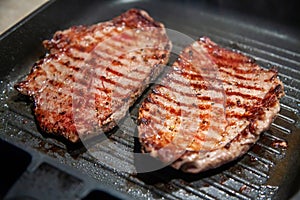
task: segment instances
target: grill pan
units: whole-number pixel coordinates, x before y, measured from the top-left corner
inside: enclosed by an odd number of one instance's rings
[[[49,1],[22,21],[0,36],[1,115],[0,136],[0,153],[4,169],[0,173],[0,199],[163,199],[286,199],[299,197],[300,179],[300,132],[299,128],[300,84],[300,31],[297,25],[300,16],[294,13],[292,4],[275,1],[269,1],[268,7],[274,10],[268,11],[265,5],[256,8],[251,1],[180,1],[134,0],[104,1],[90,0],[66,0],[62,1]],[[166,27],[186,34],[195,39],[201,36],[206,36],[225,47],[232,48],[252,57],[264,68],[277,67],[280,79],[284,82],[286,95],[281,99],[281,111],[269,130],[263,133],[260,139],[245,156],[220,168],[197,174],[185,174],[168,167],[152,172],[136,174],[121,172],[112,167],[118,162],[126,167],[132,166],[132,162],[128,161],[126,152],[138,151],[140,145],[133,136],[135,131],[133,127],[127,126],[113,130],[109,137],[119,147],[115,150],[105,146],[100,149],[106,162],[99,161],[86,152],[82,144],[71,144],[59,138],[54,138],[40,132],[35,123],[32,111],[32,103],[14,90],[13,85],[27,74],[35,61],[45,53],[40,42],[50,38],[56,30],[65,29],[73,25],[86,24],[86,25],[108,20],[133,7],[147,10],[153,18],[164,23]],[[136,120],[136,115],[142,96],[130,110],[129,118]],[[283,11],[276,15],[276,5],[280,5]],[[175,55],[170,62],[174,61]]]

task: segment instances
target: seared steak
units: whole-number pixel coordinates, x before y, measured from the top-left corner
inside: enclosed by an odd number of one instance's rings
[[[174,168],[183,170],[185,172],[196,173],[216,167],[233,160],[246,153],[252,145],[258,140],[260,133],[268,128],[280,108],[279,99],[284,95],[282,82],[278,79],[276,69],[266,70],[260,67],[250,58],[237,52],[220,47],[208,38],[202,38],[183,50],[178,59],[167,74],[162,83],[156,86],[143,103],[139,111],[139,137],[144,151],[166,163],[170,163]]]
[[[157,76],[167,62],[170,54],[171,44],[168,38],[163,24],[155,21],[143,10],[132,9],[111,20],[89,26],[75,26],[63,31],[57,31],[51,40],[44,41],[44,46],[50,51],[45,57],[36,62],[30,74],[21,82],[14,86],[18,91],[33,98],[35,107],[33,112],[40,127],[44,132],[63,136],[73,142],[79,141],[79,135],[89,135],[93,133],[105,132],[111,130],[124,115],[126,111],[140,95],[147,86],[151,78]]]

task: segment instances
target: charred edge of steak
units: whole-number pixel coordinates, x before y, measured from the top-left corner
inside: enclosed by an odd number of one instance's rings
[[[163,24],[159,22],[154,20],[146,11],[137,9],[130,9],[124,13],[112,19],[111,22],[116,26],[125,26],[133,29],[145,27],[151,27],[164,28]],[[63,34],[62,35],[62,31],[57,31],[51,40],[47,40],[43,41],[43,44],[45,48],[49,50],[54,49],[62,49],[67,45],[69,45],[70,41],[70,39]],[[82,35],[88,32],[94,31],[95,25],[90,26],[86,26],[80,25],[78,26],[74,26],[70,28],[70,31],[76,33],[76,37],[78,38]],[[93,49],[92,45],[89,49]]]
[[[156,27],[160,28],[164,27],[163,24],[156,21],[145,11],[136,9],[131,9],[121,15],[113,19],[113,23],[117,25],[121,25],[126,24],[126,26],[131,28],[148,27]]]

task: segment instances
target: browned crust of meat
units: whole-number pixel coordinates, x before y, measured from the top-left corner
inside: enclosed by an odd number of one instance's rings
[[[50,52],[43,58],[35,63],[29,75],[22,81],[16,84],[15,87],[20,93],[30,96],[34,101],[34,114],[41,130],[46,133],[62,136],[72,142],[80,141],[78,129],[82,130],[83,134],[90,135],[98,130],[105,132],[109,131],[116,126],[116,123],[126,114],[126,110],[130,107],[148,85],[150,79],[156,77],[161,71],[168,60],[171,48],[171,43],[167,38],[163,24],[155,21],[145,11],[136,9],[131,9],[110,21],[88,26],[75,26],[63,31],[57,31],[51,40],[47,40],[43,42],[44,47]],[[160,45],[165,45],[163,49],[159,47],[153,50],[145,50],[144,55],[132,56],[129,61],[130,62],[151,68],[150,70],[142,69],[134,69],[144,76],[143,80],[139,77],[131,77],[122,70],[131,65],[122,63],[130,56],[124,53],[119,60],[109,60],[112,58],[107,56],[105,61],[111,62],[111,66],[107,66],[105,73],[109,73],[111,77],[119,77],[122,79],[130,80],[134,83],[139,83],[138,87],[128,86],[124,83],[112,80],[105,76],[91,73],[91,70],[100,70],[105,67],[101,61],[101,55],[94,50],[98,48],[100,43],[111,43],[108,38],[116,38],[114,34],[124,33],[124,38],[117,38],[131,42],[127,46],[131,48],[135,41],[131,37],[126,31],[135,30],[146,30],[149,28],[158,28],[153,31],[154,36],[153,40],[160,41]],[[96,88],[97,92],[89,95],[83,90],[92,89],[90,80],[102,81],[103,87],[101,85]],[[84,113],[85,107],[89,109],[92,108],[88,101],[92,99],[95,101],[96,116],[89,116]],[[117,88],[132,89],[132,93],[124,96],[113,90],[114,88],[106,86],[103,83],[109,85],[113,85]],[[78,103],[78,110],[76,120],[74,117],[74,103]],[[116,52],[122,52],[121,46],[112,46]],[[94,58],[87,61],[84,59],[85,53]],[[122,100],[113,105],[112,98],[117,98]],[[93,69],[85,69],[85,64],[90,65]],[[81,86],[79,88],[71,85],[75,83]],[[98,129],[90,131],[91,127],[98,127]],[[141,57],[145,60],[141,61],[135,61]],[[93,117],[97,117],[96,125]],[[105,44],[99,47],[105,49]]]
[[[172,84],[165,86],[157,86],[142,104],[139,113],[139,136],[143,151],[167,163],[174,162],[170,165],[185,172],[196,173],[217,167],[221,165],[236,159],[246,153],[259,138],[260,134],[269,127],[280,108],[279,99],[284,95],[283,84],[277,77],[276,69],[267,70],[260,68],[252,59],[237,52],[220,47],[208,38],[204,37],[184,49],[179,58],[173,65],[174,70],[169,73],[165,80]],[[213,90],[220,94],[224,93],[226,98],[225,107],[225,119],[223,120],[221,112],[215,116],[207,111],[212,111],[214,103],[221,105],[223,101],[213,101],[210,97],[203,95],[208,90]],[[216,84],[222,83],[223,88],[205,85],[206,82],[211,79],[205,70],[205,66],[217,68],[220,75],[212,78],[218,80]],[[199,122],[199,131],[191,131],[186,129],[178,133],[178,126],[182,126],[181,122],[189,119],[191,126]],[[179,103],[172,93],[180,94],[186,101]],[[187,82],[193,93],[180,88],[184,88]],[[197,69],[201,66],[196,64],[201,62],[204,67],[202,71]],[[190,112],[198,108],[199,112]],[[194,103],[187,102],[194,98]],[[214,131],[208,133],[209,128]],[[197,48],[202,50],[200,54]],[[181,76],[184,81],[179,80]],[[209,59],[203,58],[204,55]],[[226,128],[221,129],[222,125]]]

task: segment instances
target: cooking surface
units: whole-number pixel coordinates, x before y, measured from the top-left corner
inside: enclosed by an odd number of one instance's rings
[[[0,34],[2,33],[26,16],[36,9],[41,5],[47,1],[48,0],[1,0],[0,3]]]
[[[141,199],[153,198],[178,199],[286,199],[299,189],[300,149],[299,115],[300,95],[299,85],[300,81],[300,51],[299,30],[292,26],[272,23],[269,19],[258,21],[246,15],[224,9],[219,5],[210,4],[193,1],[93,1],[51,1],[28,18],[14,30],[0,36],[1,91],[1,109],[2,119],[0,129],[1,133],[0,137],[3,141],[1,152],[5,152],[17,160],[21,160],[24,165],[8,162],[5,166],[16,176],[8,178],[4,173],[0,174],[6,181],[0,194],[3,197],[8,190],[7,198],[17,196],[29,196],[40,198],[48,191],[48,198],[80,199],[98,197]],[[279,71],[279,77],[284,83],[286,95],[281,99],[281,109],[280,113],[268,131],[264,132],[256,145],[244,156],[236,161],[214,170],[194,175],[182,173],[169,167],[153,172],[138,174],[121,172],[113,166],[122,166],[129,169],[137,167],[141,164],[130,155],[132,151],[138,152],[140,147],[134,136],[136,129],[132,126],[125,125],[115,130],[109,137],[118,148],[103,144],[99,145],[97,150],[101,153],[103,159],[98,160],[85,151],[82,145],[72,145],[60,139],[49,137],[38,130],[32,112],[32,103],[27,99],[19,95],[12,87],[15,82],[23,78],[29,71],[33,63],[45,53],[40,42],[45,39],[49,39],[56,30],[68,28],[69,26],[81,24],[91,24],[109,19],[133,7],[146,9],[153,18],[164,23],[167,28],[186,34],[195,39],[205,35],[223,46],[235,49],[253,57],[262,67],[269,68],[275,65]],[[135,119],[141,98],[130,111],[130,116],[125,120]],[[183,47],[177,40],[173,41],[175,47]],[[32,184],[31,188],[23,188],[27,184]],[[172,56],[171,64],[177,55]],[[64,5],[70,5],[67,11]]]

